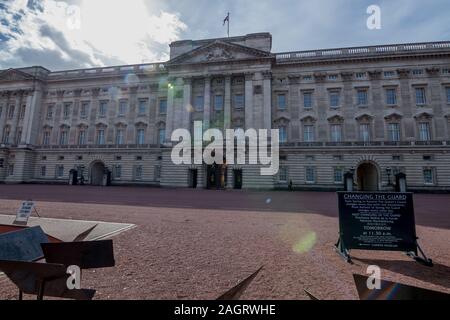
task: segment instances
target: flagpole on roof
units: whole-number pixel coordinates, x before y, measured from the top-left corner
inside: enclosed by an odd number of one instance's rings
[[[230,37],[230,14],[228,11],[228,25],[227,29],[228,37]]]

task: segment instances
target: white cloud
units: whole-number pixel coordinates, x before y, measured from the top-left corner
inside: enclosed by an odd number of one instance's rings
[[[42,0],[38,2],[43,10],[36,10],[27,6],[28,0],[7,0],[4,4],[6,8],[1,14],[0,18],[5,20],[8,25],[0,24],[0,33],[8,38],[0,47],[0,57],[4,64],[48,64],[44,67],[55,68],[101,66],[113,63],[131,64],[136,63],[161,61],[167,59],[168,44],[173,41],[179,39],[180,33],[187,28],[176,14],[164,11],[150,14],[143,0],[84,0],[79,2],[79,7],[70,5],[65,1]]]

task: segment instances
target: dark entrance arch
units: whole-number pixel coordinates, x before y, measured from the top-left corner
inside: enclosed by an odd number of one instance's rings
[[[370,162],[364,162],[358,167],[357,172],[357,176],[358,190],[363,191],[374,192],[379,191],[379,175],[378,171],[377,166]]]
[[[220,165],[215,163],[215,164],[207,166],[207,189],[215,189],[220,190],[225,188],[226,187],[227,177],[227,166],[226,164],[222,164]]]
[[[106,170],[106,168],[103,162],[99,161],[95,162],[91,165],[91,185],[98,186],[103,186],[104,184],[104,178]]]

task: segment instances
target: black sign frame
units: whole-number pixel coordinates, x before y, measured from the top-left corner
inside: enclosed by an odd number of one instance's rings
[[[413,193],[371,192],[338,192],[339,212],[339,238],[336,248],[339,254],[345,258],[351,264],[350,250],[396,251],[407,252],[409,256],[419,262],[432,267],[432,260],[427,258],[420,247],[417,241]],[[423,257],[418,256],[419,250]]]

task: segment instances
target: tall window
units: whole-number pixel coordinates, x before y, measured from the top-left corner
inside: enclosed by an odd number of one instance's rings
[[[369,142],[371,138],[370,131],[370,124],[361,124],[359,125],[360,133],[360,140],[363,142]]]
[[[62,165],[57,165],[56,172],[56,174],[57,178],[61,178],[64,177],[64,166]]]
[[[17,145],[20,144],[22,137],[22,128],[18,128],[17,130],[16,139],[16,143]]]
[[[338,108],[340,104],[340,93],[336,91],[333,91],[329,93],[330,105],[331,108]]]
[[[314,126],[312,125],[304,125],[303,129],[303,133],[304,141],[307,142],[314,142],[315,137],[314,136]]]
[[[148,100],[139,100],[138,110],[138,114],[141,115],[145,115],[147,112],[147,108]]]
[[[122,166],[120,165],[115,165],[114,168],[114,178],[117,179],[121,179],[122,175]]]
[[[450,87],[447,87],[446,89],[447,103],[450,104]]]
[[[336,184],[341,183],[343,183],[343,169],[339,167],[335,168],[334,169],[334,181]]]
[[[141,180],[143,175],[143,167],[141,165],[137,165],[136,167],[135,165],[135,180]]]
[[[306,167],[305,176],[306,183],[315,183],[316,181],[315,168],[313,167]]]
[[[126,114],[127,110],[127,106],[128,104],[126,100],[121,100],[119,103],[119,116],[124,116]]]
[[[145,129],[140,128],[140,129],[137,130],[136,135],[136,143],[139,145],[141,145],[145,143]]]
[[[194,104],[195,110],[200,112],[203,111],[204,107],[204,97],[202,96],[196,96],[195,99]]]
[[[309,109],[313,108],[312,93],[310,92],[304,92],[303,95],[303,99],[304,109]]]
[[[97,144],[100,145],[104,145],[105,143],[105,129],[103,128],[101,128],[97,130]]]
[[[244,108],[245,103],[244,96],[243,94],[236,94],[234,97],[234,105],[236,109],[240,109]]]
[[[116,131],[116,138],[115,140],[117,145],[121,145],[124,144],[124,129],[120,128],[119,127]]]
[[[88,114],[89,103],[88,102],[84,102],[81,104],[80,113],[80,117],[82,118],[86,118]]]
[[[108,102],[106,101],[101,101],[99,107],[99,111],[98,113],[100,117],[106,117],[108,105]]]
[[[67,145],[68,143],[68,132],[66,128],[63,128],[60,133],[60,145]]]
[[[426,104],[426,93],[425,88],[417,88],[415,89],[416,97],[416,104],[418,105],[422,105]]]
[[[286,95],[284,94],[280,94],[277,96],[278,102],[278,109],[281,110],[285,110],[287,106],[286,101]]]
[[[388,126],[388,132],[389,140],[395,142],[396,142],[400,141],[401,137],[400,136],[400,124],[398,123],[389,123]]]
[[[286,167],[280,167],[278,178],[279,182],[287,182],[288,180],[288,171]]]
[[[223,110],[224,102],[224,100],[223,95],[215,95],[214,100],[214,107],[216,111],[220,111]]]
[[[167,110],[167,100],[165,99],[161,99],[159,102],[159,113],[162,114],[166,114]]]
[[[46,146],[48,146],[50,143],[50,131],[47,130],[43,132],[43,140],[42,144]]]
[[[79,130],[78,139],[78,145],[85,145],[86,143],[86,132],[84,128],[83,128]]]
[[[26,105],[22,105],[22,106],[20,110],[19,119],[24,119],[26,110]]]
[[[427,122],[422,122],[420,123],[419,124],[419,140],[422,141],[430,141],[431,139],[431,135],[430,124]]]
[[[4,144],[9,144],[10,136],[10,127],[8,126],[6,126],[3,131],[3,138],[2,140]]]
[[[65,105],[64,103],[63,114],[64,119],[69,119],[70,117],[71,108],[71,104],[70,103],[66,103]]]
[[[165,136],[166,130],[164,128],[160,128],[162,129],[159,129],[158,134],[159,132],[159,136],[158,141],[160,145],[164,144],[165,140]]]
[[[2,117],[3,111],[3,106],[0,106],[0,119]]]
[[[47,108],[47,114],[46,116],[47,120],[51,120],[53,117],[53,106],[51,105],[50,104]]]
[[[423,171],[424,181],[425,184],[434,184],[434,174],[433,169],[427,168],[426,167]]]
[[[41,177],[45,177],[46,175],[46,166],[41,166]]]
[[[15,110],[15,106],[14,105],[10,105],[12,106],[9,106],[8,117],[8,119],[13,119]]]
[[[367,90],[358,90],[357,93],[357,105],[360,106],[367,106],[368,104],[368,94]]]
[[[282,144],[287,143],[288,138],[287,135],[287,128],[285,126],[281,126],[280,128],[279,126],[279,143]]]
[[[389,105],[396,105],[397,103],[397,98],[396,89],[392,88],[388,89],[386,89],[386,104]]]
[[[331,141],[334,142],[341,142],[342,140],[342,125],[340,124],[333,124],[330,129],[331,133]]]

